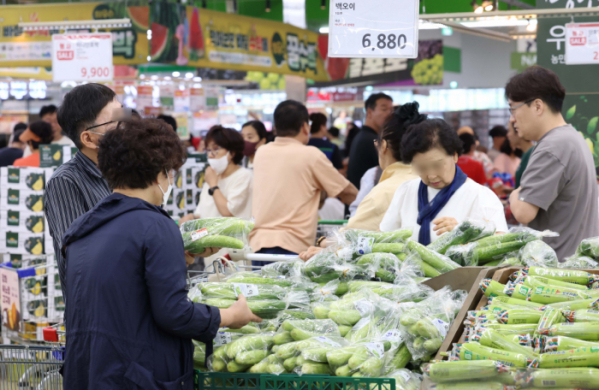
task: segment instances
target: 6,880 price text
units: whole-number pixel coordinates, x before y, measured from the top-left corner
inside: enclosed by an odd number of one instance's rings
[[[402,34],[397,35],[391,34],[386,35],[384,34],[379,34],[375,43],[375,46],[379,49],[393,49],[397,48],[401,49],[405,48],[407,41],[406,35]],[[371,39],[371,35],[372,34],[368,33],[363,36],[362,40],[362,44],[364,48],[371,47],[372,44]],[[372,47],[373,52],[376,47]]]
[[[81,77],[85,78],[104,77],[109,77],[110,75],[110,69],[107,67],[89,67],[91,68],[82,67],[81,70]]]

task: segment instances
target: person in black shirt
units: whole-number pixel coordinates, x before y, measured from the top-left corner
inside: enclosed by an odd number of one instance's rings
[[[349,157],[348,174],[348,178],[359,190],[361,178],[367,170],[378,165],[378,153],[373,142],[378,139],[378,134],[393,112],[393,101],[391,97],[383,93],[378,93],[370,96],[365,102],[366,116],[365,124],[352,142]]]
[[[9,146],[0,149],[0,167],[4,167],[9,166],[13,164],[15,160],[23,157],[23,151],[26,145],[18,139],[22,133],[27,129],[27,125],[24,123],[18,123],[13,127],[12,141]]]
[[[343,169],[343,159],[339,148],[333,143],[326,139],[328,133],[327,126],[327,117],[321,113],[314,113],[310,115],[311,126],[310,131],[310,139],[308,143],[309,146],[315,146],[323,152],[332,163],[335,168],[339,170]]]

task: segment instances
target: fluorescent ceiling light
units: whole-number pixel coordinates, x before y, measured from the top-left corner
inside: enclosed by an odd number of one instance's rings
[[[320,33],[323,34],[328,34],[329,32],[329,27],[321,27],[319,30]]]
[[[420,19],[419,26],[419,30],[430,30],[441,29],[444,27],[446,27],[442,24],[434,23],[421,20]]]
[[[471,28],[478,28],[501,27],[511,27],[526,26],[530,23],[526,19],[504,18],[493,18],[493,19],[473,21],[466,21],[460,22],[463,26]]]

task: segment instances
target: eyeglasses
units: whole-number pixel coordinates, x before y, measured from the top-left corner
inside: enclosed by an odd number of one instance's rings
[[[514,107],[512,107],[508,108],[509,111],[511,115],[514,115],[514,111],[519,108],[536,100],[536,98],[532,98],[534,99],[530,99]]]
[[[213,149],[205,149],[206,153],[209,155],[215,156],[222,148],[221,148],[217,146]]]
[[[85,131],[89,131],[91,133],[98,135],[104,136],[107,133],[101,133],[93,131],[90,130],[92,129],[106,125],[117,122],[116,123],[118,124],[112,129],[106,131],[114,130],[120,127],[120,126],[122,122],[120,121],[111,121],[101,124],[92,126],[85,129]]]

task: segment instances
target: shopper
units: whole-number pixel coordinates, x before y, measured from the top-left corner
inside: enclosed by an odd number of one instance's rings
[[[340,133],[340,129],[334,126],[333,126],[329,128],[327,133],[327,137],[330,141],[332,144],[336,145],[340,150],[344,144],[343,140],[340,138],[341,134]]]
[[[463,147],[463,154],[458,158],[457,165],[470,179],[481,185],[485,185],[487,182],[485,171],[482,164],[474,159],[475,149],[475,140],[474,136],[468,133],[462,133],[459,137]]]
[[[500,149],[501,153],[495,158],[494,163],[495,170],[500,173],[507,173],[514,177],[515,177],[516,171],[521,161],[520,156],[522,155],[522,151],[518,150],[511,143],[507,137]]]
[[[520,163],[516,171],[515,176],[515,188],[519,188],[522,175],[526,168],[531,155],[534,150],[534,146],[533,142],[527,140],[519,136],[515,130],[511,121],[508,126],[508,134],[507,136],[510,143],[512,145],[523,152]]]
[[[420,114],[418,110],[419,104],[416,102],[405,104],[397,109],[383,129],[377,141],[377,147],[379,155],[379,166],[383,171],[379,181],[359,205],[354,216],[348,220],[347,228],[378,231],[382,220],[398,187],[403,183],[418,177],[412,170],[410,166],[403,163],[401,152],[402,138],[408,126],[422,122],[426,119],[426,115]]]
[[[538,142],[521,179],[520,187],[510,195],[511,212],[518,221],[534,229],[542,231],[548,229],[559,233],[559,237],[544,239],[556,252],[561,261],[574,253],[578,244],[585,238],[599,236],[598,195],[595,167],[592,154],[583,137],[570,125],[566,123],[561,113],[562,107],[566,92],[557,75],[553,72],[538,66],[534,66],[511,78],[506,87],[506,96],[509,102],[511,115],[510,120],[519,136],[528,140]]]
[[[246,219],[251,218],[252,202],[252,171],[241,166],[245,144],[243,138],[239,132],[235,130],[218,126],[210,130],[205,137],[207,155],[209,166],[206,170],[204,178],[204,183],[200,197],[200,201],[194,213],[195,218],[226,217],[234,217]]]
[[[366,116],[365,124],[352,142],[349,156],[348,177],[351,183],[359,189],[360,184],[360,180],[367,170],[378,165],[378,153],[374,145],[374,140],[376,140],[384,125],[386,123],[393,111],[393,101],[391,97],[383,93],[377,93],[370,96],[365,102]]]
[[[494,126],[489,132],[489,135],[492,139],[492,148],[488,150],[487,154],[493,162],[498,157],[501,152],[501,147],[504,143],[507,138],[507,131],[504,126]]]
[[[219,327],[239,328],[251,321],[262,321],[249,310],[243,295],[227,310],[192,302],[188,297],[186,264],[182,237],[177,226],[160,206],[167,200],[172,187],[173,171],[181,167],[184,160],[184,152],[175,133],[160,120],[146,119],[123,122],[101,140],[98,158],[100,171],[114,193],[101,201],[89,211],[75,220],[64,236],[63,247],[66,253],[68,288],[67,292],[65,321],[67,342],[63,373],[64,389],[193,389],[194,347],[191,338],[206,343],[207,355],[211,355],[213,342]]]
[[[8,146],[0,149],[0,167],[4,167],[13,165],[14,161],[23,157],[23,152],[26,145],[19,138],[22,133],[27,129],[27,125],[24,123],[17,123],[14,127],[10,143]]]
[[[350,152],[352,143],[356,136],[360,131],[360,128],[354,123],[356,122],[351,122],[347,124],[345,142],[343,150],[343,154],[346,159],[349,157]]]
[[[364,199],[379,182],[383,172],[380,166],[377,166],[370,169],[365,172],[360,181],[360,188],[357,195],[355,200],[351,203],[349,207],[350,217],[355,216],[359,205]]]
[[[254,162],[253,204],[252,208],[255,219],[255,227],[250,235],[250,244],[253,250],[260,253],[281,254],[297,254],[315,243],[320,195],[321,191],[325,191],[331,197],[337,197],[345,204],[350,204],[356,197],[357,189],[335,169],[325,155],[315,148],[307,146],[310,134],[309,116],[306,107],[299,102],[288,100],[279,104],[274,113],[276,137],[275,141],[260,148],[256,154]]]
[[[458,129],[457,133],[459,137],[460,136],[465,133],[471,134],[474,137],[475,141],[474,153],[471,157],[482,164],[486,175],[487,179],[491,178],[495,170],[493,162],[485,152],[477,149],[481,146],[477,135],[471,127],[465,126]]]
[[[163,114],[161,114],[156,117],[156,118],[163,121],[172,127],[172,131],[173,129],[176,133],[177,132],[178,126],[176,119],[172,116]]]
[[[327,158],[331,161],[334,167],[339,170],[343,169],[343,159],[338,147],[326,138],[328,134],[327,125],[327,117],[321,113],[314,113],[309,116],[311,122],[310,129],[310,139],[308,143],[309,146],[313,146],[317,148],[325,154]]]
[[[265,126],[261,121],[255,120],[243,124],[241,132],[245,144],[243,153],[244,157],[243,166],[249,169],[253,169],[253,163],[256,151],[262,146],[269,142],[270,135]]]
[[[40,167],[40,152],[39,147],[43,144],[48,144],[52,142],[53,138],[53,132],[52,127],[48,122],[42,121],[37,121],[30,124],[27,130],[25,130],[19,137],[20,141],[26,143],[31,151],[29,156],[17,159],[13,163],[14,166],[23,167]]]
[[[109,88],[100,84],[90,83],[77,86],[66,94],[58,113],[58,121],[70,139],[74,141],[79,151],[72,159],[58,168],[47,183],[44,208],[50,233],[53,239],[54,250],[59,272],[64,296],[68,296],[66,286],[66,265],[60,250],[62,246],[61,240],[64,234],[74,220],[91,209],[102,199],[111,194],[111,189],[97,167],[98,145],[105,133],[115,128],[118,121],[125,116],[126,112],[122,110],[114,92]]]
[[[503,207],[497,196],[488,188],[480,185],[468,178],[456,164],[463,146],[454,129],[442,119],[431,119],[410,127],[402,140],[401,156],[405,164],[411,164],[414,170],[419,174],[420,178],[406,182],[398,188],[380,226],[380,231],[389,231],[409,227],[413,229],[413,238],[426,246],[443,233],[453,230],[457,225],[467,219],[483,220],[494,222],[497,232],[507,232],[507,226]]]
[[[67,146],[75,147],[75,143],[70,139],[63,135],[63,131],[58,121],[57,116],[58,108],[54,105],[49,105],[41,107],[39,115],[42,121],[49,123],[52,127],[53,137],[52,144],[66,145]]]

